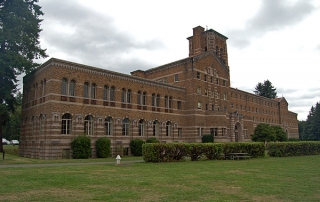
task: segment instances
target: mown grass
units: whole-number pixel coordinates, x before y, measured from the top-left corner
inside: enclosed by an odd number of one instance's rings
[[[315,156],[275,158],[268,157],[248,160],[232,161],[228,160],[166,163],[134,163],[124,162],[120,165],[110,164],[66,166],[53,167],[7,168],[0,168],[1,187],[0,192],[0,201],[320,201],[320,155]]]

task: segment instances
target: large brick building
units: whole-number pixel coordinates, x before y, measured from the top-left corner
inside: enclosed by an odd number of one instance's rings
[[[31,73],[25,76],[23,82],[23,104],[19,154],[26,157],[46,159],[67,158],[72,154],[70,143],[73,137],[82,134],[87,134],[92,139],[92,156],[95,156],[95,141],[100,137],[107,137],[111,140],[113,152],[120,148],[129,153],[129,141],[136,138],[145,139],[154,137],[163,142],[201,142],[202,134],[214,134],[216,142],[250,141],[250,137],[258,123],[267,123],[273,125],[280,125],[286,132],[289,137],[298,138],[298,127],[297,114],[288,110],[288,104],[285,98],[270,99],[230,87],[230,72],[228,64],[227,43],[227,37],[211,29],[207,30],[199,26],[193,29],[193,36],[187,38],[189,42],[189,57],[147,70],[137,70],[128,75],[62,60],[52,58]]]

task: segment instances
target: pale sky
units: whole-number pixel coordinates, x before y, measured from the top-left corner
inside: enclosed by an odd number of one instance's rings
[[[215,30],[229,38],[227,42],[231,81],[231,86],[252,93],[257,83],[269,79],[277,90],[279,97],[284,96],[289,104],[289,110],[298,113],[298,120],[305,120],[312,105],[320,101],[320,0],[199,0],[195,1],[187,0],[180,1],[176,0],[146,1],[136,0],[118,1],[100,0],[40,0],[39,4],[45,14],[42,18],[41,47],[47,49],[48,58],[39,62],[43,62],[52,57],[128,74],[132,71],[140,69],[145,70],[188,57],[188,42],[186,38],[192,35],[192,28],[199,26]]]

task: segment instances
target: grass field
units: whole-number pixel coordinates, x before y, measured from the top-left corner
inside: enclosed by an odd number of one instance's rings
[[[126,160],[141,159],[136,157],[124,158],[121,165],[110,164],[88,165],[84,164],[75,166],[68,165],[55,167],[51,166],[37,167],[1,168],[1,165],[15,164],[24,164],[44,162],[40,160],[27,161],[28,159],[17,157],[13,151],[9,152],[5,160],[0,160],[0,179],[2,185],[0,189],[0,201],[320,201],[320,156],[275,158],[269,157],[247,160],[234,161],[230,160],[164,163],[131,163]],[[106,161],[115,161],[114,157],[109,159],[95,159],[81,160],[81,162]],[[71,160],[51,161],[51,163],[76,162]]]

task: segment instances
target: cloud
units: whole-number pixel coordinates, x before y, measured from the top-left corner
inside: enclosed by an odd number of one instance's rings
[[[127,59],[122,58],[123,55],[141,50],[146,50],[150,51],[163,48],[164,44],[160,41],[156,39],[152,39],[147,41],[138,41],[131,35],[124,31],[119,31],[115,25],[112,17],[97,12],[89,9],[79,4],[75,1],[53,0],[41,1],[41,5],[45,15],[45,21],[42,22],[43,33],[41,35],[42,40],[51,48],[47,50],[50,57],[56,57],[55,54],[63,55],[67,58],[60,58],[63,59],[78,58],[76,62],[85,62],[90,61],[92,65],[106,67],[118,68],[111,65],[113,63],[117,63],[117,66],[128,65],[123,69],[136,69],[138,64],[140,69],[148,64],[140,60],[131,59],[131,62]]]
[[[230,37],[230,43],[239,48],[243,48],[249,45],[252,38],[257,38],[262,36],[268,32],[272,31],[276,31],[282,29],[286,27],[300,22],[314,10],[317,8],[311,4],[310,1],[298,0],[294,3],[289,1],[269,0],[263,0],[260,8],[257,13],[253,18],[248,21],[243,29],[234,30],[228,31],[226,35]]]

